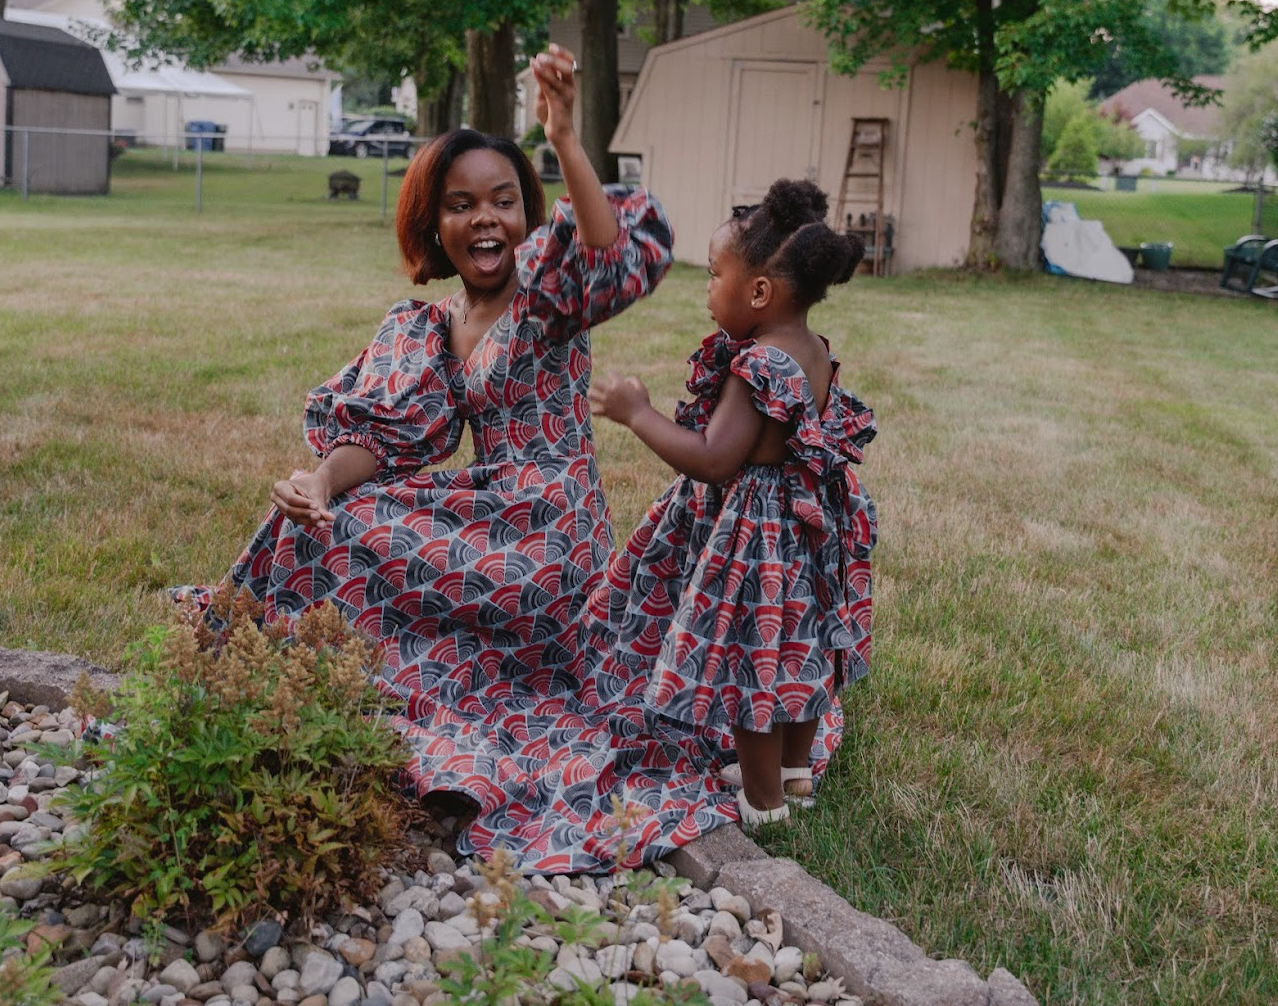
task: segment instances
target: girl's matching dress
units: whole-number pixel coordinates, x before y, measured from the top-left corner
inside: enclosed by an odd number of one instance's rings
[[[721,330],[708,337],[692,358],[688,390],[694,399],[681,404],[675,419],[688,429],[705,429],[729,373],[748,382],[755,407],[767,417],[792,426],[788,459],[780,465],[748,465],[724,485],[712,486],[682,476],[660,497],[610,565],[607,584],[592,596],[590,632],[601,641],[613,636],[612,650],[601,671],[644,688],[645,703],[664,717],[717,732],[738,726],[765,733],[777,724],[826,718],[814,767],[819,771],[836,742],[841,716],[837,693],[867,672],[871,635],[870,552],[877,538],[876,510],[852,469],[876,431],[872,411],[839,384],[837,360],[826,406],[818,412],[801,367],[781,349],[732,339]]]

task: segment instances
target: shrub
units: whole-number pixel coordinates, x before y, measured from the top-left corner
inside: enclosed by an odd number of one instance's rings
[[[50,954],[48,943],[34,956],[28,956],[21,938],[34,927],[34,923],[14,919],[0,912],[0,1006],[55,1006],[63,1001],[62,993],[51,985],[52,971],[48,964]]]
[[[1070,120],[1066,125],[1048,163],[1048,170],[1054,174],[1069,175],[1094,175],[1096,171],[1098,148],[1093,117],[1088,113],[1083,113]]]
[[[373,645],[351,632],[331,603],[300,616],[287,639],[280,630],[258,629],[259,607],[245,600],[219,597],[213,607],[227,628],[217,639],[193,613],[178,627],[156,630],[136,652],[136,665],[113,698],[111,716],[124,724],[99,751],[100,764],[84,785],[67,790],[66,806],[81,826],[54,858],[53,866],[92,888],[130,903],[134,914],[155,919],[176,911],[193,920],[241,924],[273,911],[309,919],[351,897],[367,897],[379,889],[379,871],[402,847],[414,807],[393,788],[392,780],[407,758],[400,736],[387,725],[381,700],[368,683],[376,659]],[[101,714],[103,698],[82,685],[73,697],[76,708]]]

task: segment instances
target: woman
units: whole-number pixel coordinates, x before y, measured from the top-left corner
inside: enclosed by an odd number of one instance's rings
[[[671,262],[672,232],[661,209],[644,191],[602,188],[572,127],[575,64],[571,53],[553,45],[532,62],[538,86],[537,115],[558,157],[568,194],[544,227],[544,197],[532,166],[514,143],[468,129],[440,136],[411,162],[398,200],[397,233],[406,268],[416,283],[459,276],[462,290],[434,304],[412,300],[394,305],[368,348],[307,399],[306,438],[322,460],[316,468],[274,483],[273,510],[227,578],[263,602],[268,623],[330,599],[355,626],[381,642],[386,661],[383,684],[407,703],[402,726],[421,754],[413,770],[420,789],[459,789],[505,817],[533,800],[525,775],[489,742],[498,735],[552,730],[538,718],[560,715],[541,701],[573,691],[579,660],[577,614],[603,574],[613,538],[595,459],[587,391],[590,368],[589,329],[653,289]],[[469,425],[476,459],[460,470],[420,471],[453,455]]]

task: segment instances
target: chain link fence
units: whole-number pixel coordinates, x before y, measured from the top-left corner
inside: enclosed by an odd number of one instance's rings
[[[248,170],[267,165],[270,157],[295,149],[295,136],[258,137],[259,148],[226,150],[225,127],[203,122],[190,122],[180,134],[154,138],[112,130],[6,125],[0,135],[0,179],[4,188],[18,192],[25,201],[33,194],[108,194],[113,160],[135,148],[171,162],[173,171],[194,170],[193,202],[197,212],[204,212],[205,165],[210,159],[223,165],[232,157]],[[357,147],[335,140],[329,143],[330,154],[346,153],[359,159],[362,165],[380,160],[380,201],[382,218],[387,216],[392,175],[401,174],[407,159],[432,138],[400,134],[362,137]],[[342,157],[306,158],[333,168],[329,174],[329,198],[355,197],[368,173],[361,168],[361,176],[341,168]]]

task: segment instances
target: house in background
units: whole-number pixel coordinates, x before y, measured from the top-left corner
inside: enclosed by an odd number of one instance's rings
[[[109,191],[111,102],[116,90],[98,50],[55,28],[0,20],[0,170],[6,184],[32,192],[62,194],[104,194]]]
[[[1131,175],[1147,170],[1159,176],[1175,172],[1183,176],[1241,182],[1247,179],[1246,172],[1228,165],[1229,141],[1220,136],[1220,106],[1187,107],[1158,79],[1145,79],[1130,84],[1101,103],[1099,111],[1109,117],[1117,116],[1130,122],[1145,144],[1144,156],[1122,163],[1119,167],[1120,173]],[[1182,145],[1185,140],[1212,141],[1205,155],[1184,155]],[[1227,82],[1224,76],[1202,75],[1192,78],[1197,84],[1222,90]],[[1266,182],[1272,184],[1276,180],[1272,167],[1265,171]]]
[[[207,72],[156,62],[141,68],[129,68],[117,54],[105,49],[103,55],[118,93],[113,105],[116,132],[136,143],[157,146],[182,146],[186,122],[206,120],[226,127],[223,142],[226,150],[273,152],[319,155],[327,153],[331,88],[338,75],[301,59],[256,64],[234,58]],[[109,29],[104,0],[8,0],[6,15],[10,20],[56,27],[97,44],[97,34]]]
[[[850,78],[829,69],[826,38],[803,22],[799,10],[790,6],[651,49],[609,149],[642,158],[641,178],[667,208],[677,236],[676,257],[681,261],[704,266],[710,234],[729,215],[732,205],[757,203],[775,178],[811,178],[830,195],[833,226],[845,224],[833,217],[847,164],[854,119],[886,119],[882,156],[883,211],[894,223],[893,271],[958,264],[966,256],[973,205],[977,162],[971,124],[976,117],[977,78],[935,62],[913,65],[902,88],[884,89],[877,77],[886,64],[875,61]]]

